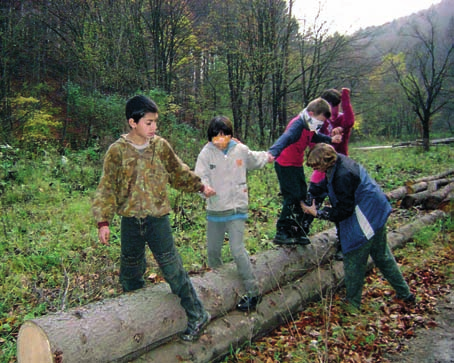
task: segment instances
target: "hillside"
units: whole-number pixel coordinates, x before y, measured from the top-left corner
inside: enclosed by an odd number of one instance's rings
[[[379,26],[373,26],[358,30],[353,36],[366,44],[370,44],[367,48],[370,55],[377,55],[385,53],[392,49],[402,49],[403,44],[406,48],[410,44],[407,36],[403,42],[403,38],[408,32],[408,30],[415,26],[421,26],[428,23],[424,21],[426,17],[432,21],[439,33],[447,31],[450,26],[454,31],[454,0],[442,0],[440,3],[433,5],[429,8],[407,16],[399,18]]]

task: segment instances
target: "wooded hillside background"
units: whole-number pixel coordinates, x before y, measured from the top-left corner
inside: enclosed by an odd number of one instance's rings
[[[145,93],[155,99],[161,108],[159,130],[164,136],[170,138],[177,133],[203,139],[207,123],[214,115],[223,114],[233,118],[236,137],[261,146],[269,145],[281,133],[288,121],[325,88],[350,87],[356,118],[354,136],[376,138],[413,139],[421,137],[428,143],[430,130],[440,134],[453,133],[454,127],[452,98],[454,90],[454,0],[444,0],[427,10],[382,26],[363,29],[350,36],[331,32],[321,13],[314,19],[294,19],[293,0],[133,0],[3,0],[0,5],[0,143],[13,145],[24,141],[30,146],[53,144],[62,148],[80,149],[99,144],[105,147],[122,132],[124,126],[123,113],[125,99],[136,93]],[[177,148],[179,140],[171,140]]]

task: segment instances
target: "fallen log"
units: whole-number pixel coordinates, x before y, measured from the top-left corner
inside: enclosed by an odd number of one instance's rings
[[[130,363],[143,363],[182,362],[202,363],[215,362],[219,361],[233,349],[240,347],[246,343],[265,335],[270,331],[285,323],[289,323],[298,318],[294,315],[303,310],[309,302],[318,300],[328,292],[337,289],[343,282],[343,263],[330,260],[329,264],[322,265],[308,273],[298,280],[292,282],[265,296],[255,312],[248,314],[233,311],[222,317],[218,318],[211,322],[198,342],[191,344],[185,344],[178,340],[174,340],[158,347],[142,355]],[[388,233],[388,242],[391,250],[404,245],[417,231],[443,217],[444,213],[440,211],[434,211],[419,220]],[[370,258],[368,264],[368,270],[374,266]]]
[[[416,139],[418,140],[407,142],[403,142],[395,144],[393,144],[393,147],[402,147],[415,146],[419,146],[423,145],[424,140],[420,139]],[[429,141],[429,145],[449,144],[454,142],[454,138],[449,138],[437,139],[431,140]]]
[[[17,344],[18,362],[54,362],[60,356],[65,363],[103,362],[120,361],[145,350],[170,338],[185,328],[187,323],[185,314],[178,301],[177,297],[171,293],[167,284],[161,283],[132,293],[79,308],[26,321],[20,329]],[[311,245],[277,249],[253,256],[253,266],[264,294],[304,275],[308,270],[328,261],[334,249],[333,245],[336,238],[335,228],[313,236]],[[192,281],[202,301],[213,317],[221,316],[234,309],[239,296],[245,293],[242,283],[235,266],[229,265],[231,267],[191,277]]]
[[[446,178],[448,176],[454,174],[454,169],[449,169],[445,171],[435,175],[423,177],[415,180],[414,179],[413,184],[421,182],[426,182],[434,180]]]
[[[385,194],[388,200],[402,200],[406,196],[410,194],[415,194],[425,190],[434,191],[447,184],[454,182],[454,178],[444,178],[450,174],[454,173],[454,168],[453,170],[449,170],[436,176],[431,176],[422,178],[417,181],[407,181],[404,186],[397,188],[386,193]],[[437,177],[441,176],[441,178]]]
[[[421,205],[423,202],[432,192],[428,190],[425,190],[425,191],[413,194],[406,195],[402,200],[400,204],[400,207],[405,209],[409,209],[416,206]]]
[[[425,190],[421,192],[406,195],[402,200],[400,204],[400,207],[407,209],[420,205],[421,205],[423,209],[436,209],[437,207],[449,193],[453,188],[453,182],[450,182],[449,184],[438,190],[432,191],[433,188]]]
[[[382,149],[395,148],[414,147],[418,147],[423,145],[423,141],[422,139],[418,139],[418,140],[407,142],[403,142],[390,145],[375,146],[363,147],[359,147],[353,148],[351,149],[360,150],[371,150]],[[429,145],[449,144],[454,142],[454,138],[446,138],[444,139],[429,140]]]
[[[451,183],[438,190],[437,191],[432,193],[425,199],[424,200],[422,204],[423,209],[430,210],[437,209],[439,206],[445,199],[454,189],[454,182],[451,182]]]
[[[427,189],[428,183],[426,182],[419,182],[421,183],[414,184],[410,186],[403,186],[386,193],[385,194],[388,200],[399,200],[404,198],[407,194],[411,194],[419,192],[424,190]]]
[[[142,355],[146,359],[147,354],[160,354],[161,349],[171,349],[157,360],[144,360],[160,362],[175,362],[187,359],[204,362],[226,353],[229,346],[243,342],[268,331],[283,321],[283,317],[301,308],[302,304],[322,294],[325,286],[331,286],[337,283],[339,276],[333,280],[332,275],[338,276],[339,271],[330,267],[328,262],[332,260],[336,233],[334,228],[314,236],[310,246],[282,247],[253,256],[253,268],[260,281],[264,293],[269,293],[261,304],[258,313],[245,316],[237,312],[229,313],[234,309],[238,296],[245,293],[234,264],[228,264],[216,272],[210,272],[191,278],[206,308],[210,311],[215,322],[210,324],[209,331],[219,326],[209,339],[202,337],[198,343],[187,344],[175,339],[175,335],[186,327],[186,319],[182,308],[166,284],[160,284],[98,303],[26,321],[20,329],[17,342],[17,355],[19,363],[64,362],[127,362]],[[412,226],[407,232],[404,227],[388,234],[391,246],[409,239],[418,227]],[[436,211],[415,222],[417,226],[430,224],[442,216],[442,211]],[[309,281],[316,281],[298,288],[285,286],[303,277]],[[232,315],[232,327],[227,330],[224,321],[228,321]],[[237,325],[246,324],[242,331],[247,332],[240,336]],[[281,301],[276,298],[276,293],[283,293]],[[321,276],[318,280],[313,276]],[[229,336],[228,342],[224,337]]]
[[[454,218],[454,191],[451,191],[447,197],[440,203],[437,209],[439,209],[445,212],[445,213],[449,213],[451,214],[451,218]]]

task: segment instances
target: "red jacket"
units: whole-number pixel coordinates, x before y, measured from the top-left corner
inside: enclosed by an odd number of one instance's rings
[[[316,143],[320,142],[331,143],[331,137],[311,131],[310,130],[306,120],[304,120],[300,114],[292,119],[287,126],[285,131],[270,148],[269,151],[275,158],[275,162],[282,166],[289,166],[302,167],[304,158],[305,149],[312,143]]]

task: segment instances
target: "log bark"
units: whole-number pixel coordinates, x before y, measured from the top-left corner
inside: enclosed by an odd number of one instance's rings
[[[115,298],[57,314],[52,314],[25,322],[19,332],[17,345],[18,361],[23,362],[53,362],[59,357],[63,357],[63,362],[71,363],[123,361],[138,352],[146,351],[150,347],[159,344],[185,329],[187,323],[185,314],[176,296],[172,294],[167,284],[163,283]],[[278,248],[253,256],[253,266],[264,294],[300,277],[313,267],[327,262],[333,250],[336,233],[334,228],[314,236],[312,245]],[[213,318],[223,315],[234,308],[239,297],[245,293],[241,280],[234,265],[227,265],[226,268],[192,277],[192,282],[205,306],[210,312]]]
[[[430,195],[431,191],[425,190],[425,191],[418,193],[406,195],[402,200],[400,206],[401,207],[407,209],[409,209],[418,205],[421,205],[424,200],[425,199]]]
[[[445,171],[435,175],[424,177],[414,180],[413,183],[426,182],[439,179],[443,179],[450,175],[454,174],[454,169],[449,169]]]
[[[343,282],[343,263],[331,260],[329,262],[310,271],[301,278],[286,285],[267,295],[258,307],[257,312],[246,314],[234,311],[211,322],[198,342],[189,345],[176,340],[160,346],[146,353],[130,363],[151,363],[174,362],[182,361],[196,363],[218,362],[231,351],[250,341],[265,335],[282,324],[291,322],[299,318],[295,315],[303,311],[309,301],[318,300],[327,293],[337,289]],[[418,231],[425,226],[432,224],[438,219],[443,217],[444,213],[437,210],[412,223],[408,224],[388,233],[388,242],[391,250],[404,245]],[[368,269],[374,267],[372,262],[369,258]]]
[[[432,179],[432,177],[427,177],[423,179],[429,179],[431,180],[421,181],[417,182],[411,181],[406,182],[404,186],[397,188],[386,193],[388,200],[402,200],[405,196],[418,193],[427,190],[431,192],[435,191],[441,187],[453,182],[454,182],[454,178],[446,178]],[[451,173],[451,171],[447,171],[447,173]]]
[[[407,142],[403,142],[391,145],[378,146],[362,147],[358,147],[352,149],[359,150],[373,150],[380,149],[397,148],[414,147],[419,146],[423,146],[423,140],[415,140],[417,141]],[[454,138],[445,138],[443,139],[430,140],[429,145],[449,144],[454,142]]]
[[[234,264],[229,264],[215,272],[209,272],[192,278],[193,284],[207,309],[213,317],[206,334],[198,342],[190,344],[181,342],[174,336],[186,327],[186,317],[178,301],[166,284],[156,285],[109,300],[56,314],[52,314],[25,322],[19,332],[17,343],[17,355],[19,363],[62,362],[128,362],[135,358],[145,362],[174,362],[185,360],[196,362],[207,362],[227,353],[230,346],[239,345],[273,329],[294,313],[301,310],[306,302],[320,297],[328,287],[337,286],[342,278],[341,264],[331,264],[336,233],[334,228],[313,237],[311,246],[281,247],[252,256],[254,271],[258,277],[263,291],[266,295],[257,312],[247,315],[234,311],[237,298],[245,292]],[[406,226],[388,234],[390,246],[402,243],[424,225],[430,224],[443,215],[442,211],[435,211],[410,226]],[[302,278],[297,284],[292,283]]]
[[[427,182],[422,182],[420,183],[414,184],[410,186],[403,186],[386,193],[388,200],[400,200],[404,198],[407,194],[411,194],[416,193],[422,191],[426,189],[428,185]]]
[[[447,197],[442,201],[438,207],[438,208],[446,213],[450,213],[451,214],[451,218],[454,218],[454,191],[451,191]]]
[[[409,194],[404,197],[399,205],[403,208],[408,209],[421,204],[423,209],[436,209],[437,207],[449,193],[453,188],[453,182],[450,182],[449,184],[439,190],[433,191],[433,188],[425,190],[421,192],[413,194]]]
[[[454,189],[454,182],[452,182],[444,187],[432,193],[423,201],[422,205],[424,209],[429,210],[437,209],[439,206],[445,199]]]

